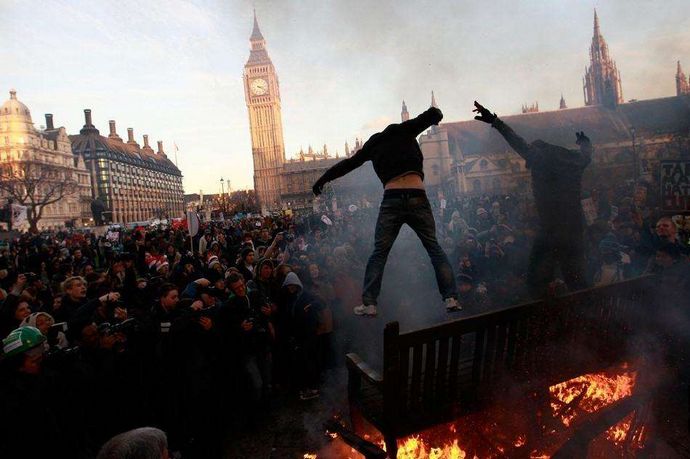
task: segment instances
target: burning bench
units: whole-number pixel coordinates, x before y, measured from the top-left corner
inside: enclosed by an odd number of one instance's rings
[[[602,287],[575,292],[565,296],[527,303],[484,314],[445,323],[429,328],[401,333],[397,322],[387,323],[384,333],[383,374],[374,370],[356,354],[347,354],[349,404],[353,428],[361,432],[363,417],[382,433],[389,457],[396,457],[398,439],[446,422],[481,411],[490,403],[497,400],[509,390],[514,395],[548,391],[549,387],[587,373],[600,371],[622,361],[628,355],[629,333],[639,328],[651,281],[646,277]]]

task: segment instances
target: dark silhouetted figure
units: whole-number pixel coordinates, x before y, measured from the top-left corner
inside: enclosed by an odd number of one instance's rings
[[[585,274],[584,234],[585,223],[581,205],[581,183],[584,170],[591,161],[592,148],[589,138],[582,132],[576,132],[576,143],[580,146],[579,150],[571,150],[539,140],[528,143],[493,113],[475,101],[475,111],[479,114],[475,119],[491,124],[517,153],[525,159],[527,168],[531,171],[533,193],[540,222],[540,227],[531,252],[527,280],[531,294],[536,297],[543,295],[549,282],[553,280],[557,264],[569,289],[574,290],[586,287]]]
[[[438,286],[448,312],[460,309],[457,299],[457,290],[452,268],[444,251],[437,242],[434,217],[424,189],[423,156],[416,137],[429,127],[438,124],[444,115],[435,106],[416,117],[399,124],[391,124],[381,132],[373,135],[354,155],[334,165],[321,176],[313,186],[314,195],[319,195],[326,183],[344,175],[360,166],[366,161],[372,161],[374,169],[385,189],[375,230],[375,247],[366,267],[361,305],[354,308],[355,314],[373,316],[377,314],[376,306],[385,265],[389,253],[402,225],[406,224],[414,230],[430,257],[434,268]]]

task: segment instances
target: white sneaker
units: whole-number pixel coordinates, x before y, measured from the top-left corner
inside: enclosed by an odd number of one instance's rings
[[[462,310],[462,307],[458,301],[458,300],[452,297],[449,297],[444,300],[445,305],[447,313],[448,312],[453,312]]]
[[[354,313],[355,315],[364,316],[376,316],[377,314],[377,310],[376,305],[369,305],[361,304],[361,305],[354,307]]]

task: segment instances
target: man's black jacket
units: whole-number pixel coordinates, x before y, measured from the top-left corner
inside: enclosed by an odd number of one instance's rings
[[[429,127],[439,123],[444,115],[437,107],[432,107],[415,118],[398,124],[392,124],[385,128],[382,132],[372,135],[354,155],[339,162],[324,173],[316,183],[322,185],[346,174],[360,166],[366,161],[371,160],[375,171],[383,185],[392,179],[408,172],[414,172],[424,179],[423,166],[423,155],[415,138]]]

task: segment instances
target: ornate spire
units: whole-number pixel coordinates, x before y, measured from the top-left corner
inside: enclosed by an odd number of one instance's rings
[[[609,107],[613,107],[623,102],[622,86],[619,72],[614,61],[610,58],[609,54],[608,47],[600,30],[600,25],[598,16],[595,9],[594,14],[593,39],[590,48],[590,66],[585,68],[584,92],[586,105],[598,105],[602,104]]]
[[[680,61],[677,61],[676,85],[677,91],[677,96],[690,94],[690,81],[686,79],[686,77],[683,71],[681,66]]]
[[[409,113],[406,105],[404,100],[402,101],[402,105],[401,118],[402,122],[409,120]]]
[[[561,94],[560,102],[559,105],[559,109],[564,109],[568,108],[565,101],[563,94]]]
[[[250,39],[252,41],[263,41],[264,39],[259,27],[255,8],[254,11],[253,28],[252,33]]]
[[[438,108],[438,106],[435,99],[434,91],[432,89],[431,94],[431,106],[437,108]]]

